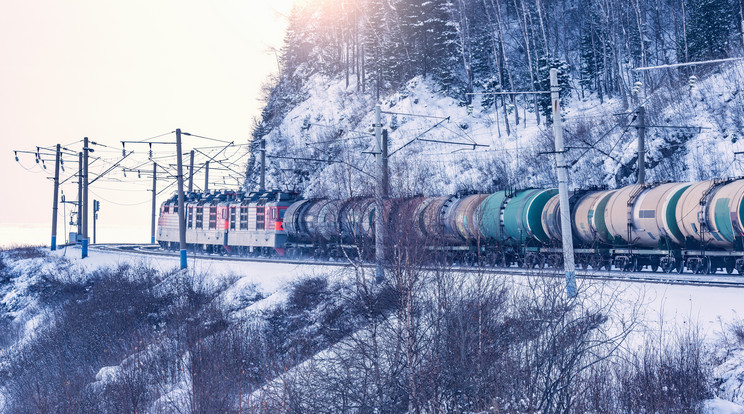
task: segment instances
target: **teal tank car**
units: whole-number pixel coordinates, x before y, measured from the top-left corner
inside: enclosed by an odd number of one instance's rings
[[[480,235],[485,239],[499,242],[505,240],[502,223],[502,218],[503,211],[507,198],[505,191],[499,191],[487,197],[479,206],[473,216],[476,221],[476,227],[480,231]]]
[[[543,211],[550,199],[557,194],[558,189],[533,189],[519,192],[513,197],[507,201],[504,211],[503,218],[504,230],[509,239],[522,243],[532,239],[544,243],[549,243],[550,239],[543,229],[542,220]]]

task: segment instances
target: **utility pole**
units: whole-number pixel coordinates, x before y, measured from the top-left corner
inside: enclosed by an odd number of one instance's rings
[[[77,233],[75,243],[82,242],[82,236],[83,232],[82,227],[82,213],[83,173],[83,153],[79,151],[78,156],[78,164],[79,168],[78,175],[78,186],[77,209]]]
[[[152,192],[152,209],[151,232],[151,244],[155,243],[156,216],[156,182],[157,164],[153,161],[153,169]],[[193,175],[193,168],[192,170],[192,177]]]
[[[384,166],[382,144],[382,132],[381,109],[379,104],[375,106],[375,144],[376,166],[375,206],[375,250],[376,272],[376,282],[381,283],[384,279],[384,220],[383,216],[384,204],[384,190],[383,186],[384,176]]]
[[[54,182],[53,205],[52,230],[51,240],[51,244],[50,248],[52,252],[56,250],[57,231],[58,207],[59,179],[59,175],[61,155],[61,145],[57,143],[56,148],[56,154],[55,169]]]
[[[389,152],[388,143],[388,130],[383,128],[382,133],[382,143],[381,147],[382,161],[382,177],[383,198],[386,199],[389,197],[389,193],[390,189],[389,185],[389,167],[388,150]]]
[[[208,193],[209,175],[209,162],[208,160],[205,164],[205,179],[204,192],[205,194]]]
[[[637,184],[645,184],[645,115],[645,106],[641,105],[638,109],[638,151],[638,171]]]
[[[261,139],[260,154],[261,152],[260,169],[260,174],[259,191],[265,191],[265,170],[266,172],[265,163],[266,150],[265,143],[265,139],[263,136]]]
[[[88,235],[88,175],[89,149],[89,141],[88,137],[84,137],[83,158],[83,224],[82,253],[82,258],[86,258],[88,255],[88,246],[89,242]]]
[[[185,218],[184,203],[183,178],[182,152],[181,137],[181,130],[176,128],[176,141],[177,163],[177,177],[178,199],[179,240],[180,242],[180,265],[181,269],[187,269],[187,260]]]
[[[193,149],[190,152],[190,157],[189,176],[188,191],[189,193],[193,192],[193,187],[194,165],[194,157],[195,153]]]
[[[561,113],[560,112],[560,87],[558,81],[558,70],[553,67],[550,71],[550,80],[552,104],[553,124],[555,143],[556,164],[559,189],[559,196],[561,219],[563,252],[564,256],[564,268],[565,272],[567,296],[572,299],[577,294],[576,289],[574,254],[568,192],[568,166],[565,160]]]

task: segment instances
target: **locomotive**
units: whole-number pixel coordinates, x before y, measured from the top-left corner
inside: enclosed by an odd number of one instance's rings
[[[626,271],[639,271],[647,267],[652,271],[714,273],[719,269],[744,275],[744,179],[727,179],[684,183],[664,183],[628,186],[613,190],[575,191],[569,199],[576,266],[597,270],[616,268]],[[249,193],[224,191],[219,193],[187,193],[185,206],[186,236],[188,249],[227,254],[336,257],[353,252],[369,256],[374,243],[375,204],[373,198],[331,199],[300,199],[297,194],[274,191]],[[557,267],[562,265],[560,208],[557,188],[518,190],[481,194],[385,199],[382,215],[387,227],[411,230],[430,249],[453,262],[486,264],[491,266]],[[178,248],[178,208],[177,195],[162,203],[158,224],[157,239],[162,248]]]

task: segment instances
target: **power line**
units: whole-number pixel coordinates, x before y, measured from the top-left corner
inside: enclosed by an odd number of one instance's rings
[[[701,61],[682,63],[661,65],[648,67],[635,68],[634,71],[641,71],[659,69],[680,67],[707,64],[719,63],[733,61],[744,60],[744,57],[735,57],[733,58],[717,59],[713,60]]]

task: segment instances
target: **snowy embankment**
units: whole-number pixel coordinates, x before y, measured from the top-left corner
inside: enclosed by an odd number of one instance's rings
[[[53,326],[90,327],[92,337],[105,342],[108,332],[97,324],[118,324],[118,319],[132,320],[111,336],[120,347],[107,345],[96,352],[109,353],[110,357],[98,357],[89,374],[80,374],[90,386],[79,391],[113,402],[125,394],[118,388],[135,380],[148,382],[151,391],[142,391],[141,401],[149,401],[145,406],[132,406],[143,412],[164,412],[176,408],[188,410],[193,407],[196,391],[209,392],[197,374],[207,375],[210,371],[198,362],[204,360],[221,373],[229,383],[246,381],[234,391],[240,404],[248,404],[263,392],[276,393],[277,384],[287,375],[295,381],[311,368],[332,375],[334,367],[320,367],[369,336],[368,325],[355,322],[364,318],[350,301],[359,295],[359,274],[350,269],[341,270],[305,265],[190,259],[187,273],[177,271],[178,259],[92,250],[89,258],[82,260],[77,249],[66,249],[50,255],[26,252],[27,256],[2,254],[0,289],[0,327],[4,332],[0,345],[0,413],[5,399],[24,389],[22,384],[7,388],[13,371],[32,363],[39,342],[66,340],[77,332],[62,332],[59,337],[46,337]],[[740,325],[744,306],[741,289],[613,282],[600,284],[584,280],[579,284],[597,306],[612,310],[614,329],[622,329],[622,321],[632,322],[635,327],[623,345],[632,348],[694,330],[702,336],[715,367],[713,390],[716,398],[706,401],[707,412],[744,413],[744,338],[739,338],[730,327]],[[115,308],[124,308],[116,319],[104,314],[72,322],[58,316],[72,304],[80,307],[101,284],[111,283],[99,272],[116,267],[121,278],[133,280],[135,290],[121,298],[119,293],[98,292]],[[501,277],[487,276],[524,293],[537,292],[535,279],[505,275]],[[395,331],[402,320],[400,313],[378,323]],[[233,338],[252,338],[247,351],[233,351],[244,346]],[[136,272],[148,272],[158,280],[140,281]],[[219,358],[243,360],[238,370]],[[104,412],[118,409],[100,402],[94,408]],[[218,339],[211,332],[232,333]],[[255,356],[250,349],[259,350],[263,357]],[[188,340],[193,334],[200,339],[196,342]],[[150,369],[150,374],[132,375]],[[142,312],[126,307],[143,307]]]

